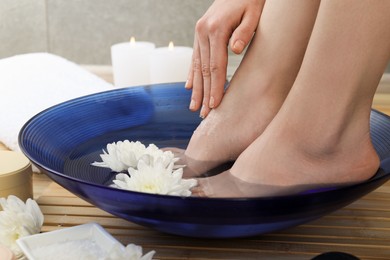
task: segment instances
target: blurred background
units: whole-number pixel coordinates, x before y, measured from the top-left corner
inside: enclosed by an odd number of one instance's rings
[[[196,22],[203,14],[213,1],[209,0],[117,0],[113,1],[101,0],[0,0],[0,59],[18,54],[33,52],[48,52],[53,53],[80,64],[111,65],[110,49],[111,45],[129,40],[132,35],[139,41],[150,41],[155,43],[157,47],[168,46],[169,41],[173,41],[175,45],[193,46],[194,27]]]
[[[0,5],[0,59],[23,53],[36,52],[49,52],[63,57],[79,64],[106,65],[111,65],[110,48],[113,44],[126,41],[132,36],[141,41],[150,41],[155,43],[157,47],[167,46],[170,40],[177,45],[188,46],[192,47],[195,23],[203,14],[211,4],[213,0],[117,0],[113,1],[99,0],[1,0]],[[389,65],[386,72],[390,72]]]

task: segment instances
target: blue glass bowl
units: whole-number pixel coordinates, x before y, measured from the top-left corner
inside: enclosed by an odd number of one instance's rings
[[[184,83],[177,83],[118,89],[87,96],[68,101],[45,110],[28,121],[20,131],[19,142],[22,150],[31,161],[57,183],[83,199],[100,208],[121,218],[168,233],[194,237],[224,238],[257,235],[301,224],[320,217],[347,205],[385,183],[390,178],[390,120],[388,116],[373,110],[371,114],[371,132],[374,144],[381,159],[381,168],[375,176],[366,182],[346,187],[287,196],[243,199],[218,199],[156,195],[127,191],[108,187],[114,175],[110,170],[91,166],[91,162],[100,160],[99,155],[107,143],[127,139],[140,141],[146,144],[154,143],[160,147],[171,146],[185,148],[193,131],[200,122],[198,115],[187,110],[191,93],[184,89]]]

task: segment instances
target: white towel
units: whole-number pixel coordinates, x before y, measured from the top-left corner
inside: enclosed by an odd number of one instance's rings
[[[18,144],[18,135],[21,128],[31,117],[43,110],[53,105],[63,102],[67,100],[85,95],[113,89],[112,85],[103,80],[74,63],[56,55],[45,53],[30,53],[11,57],[0,60],[0,141],[12,150],[20,150]]]

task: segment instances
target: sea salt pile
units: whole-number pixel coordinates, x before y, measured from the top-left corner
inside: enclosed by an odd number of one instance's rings
[[[142,247],[131,243],[124,248],[119,243],[115,244],[108,252],[99,245],[95,240],[87,239],[79,239],[59,243],[55,243],[48,245],[32,248],[32,254],[34,259],[43,260],[114,260],[152,260],[152,259],[156,251],[151,251],[144,255],[143,256]]]
[[[107,252],[100,247],[94,240],[86,239],[81,239],[79,240],[74,240],[65,242],[57,243],[39,247],[32,249],[32,253],[35,259],[44,260],[54,260],[52,259],[61,260],[78,260],[76,259],[85,260],[106,260],[110,259]]]

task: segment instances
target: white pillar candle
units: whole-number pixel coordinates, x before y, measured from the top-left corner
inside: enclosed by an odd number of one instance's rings
[[[150,70],[149,61],[150,63],[149,57],[150,53],[155,49],[155,44],[150,42],[136,42],[132,36],[130,42],[119,43],[112,46],[111,51],[112,66],[113,70],[114,84],[117,87],[124,87],[141,85],[145,85],[150,83],[149,78]]]
[[[162,83],[179,82],[186,81],[188,74],[192,58],[193,49],[189,47],[177,46],[173,46],[173,43],[171,42],[168,47],[157,48],[151,53],[150,60],[150,82],[153,84],[158,83]]]

